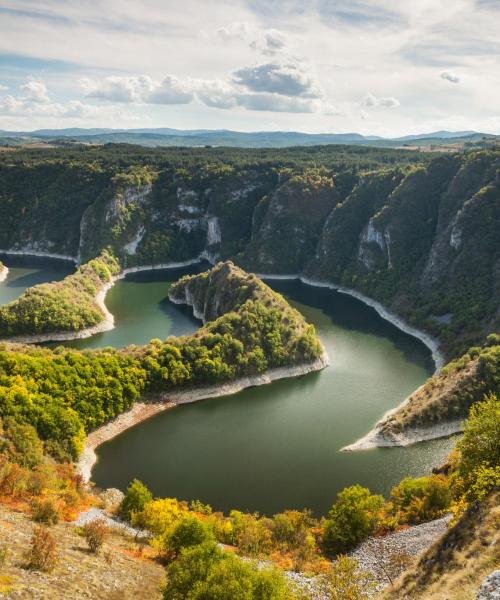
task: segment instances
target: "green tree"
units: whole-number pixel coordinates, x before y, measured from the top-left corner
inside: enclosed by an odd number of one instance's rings
[[[380,495],[372,495],[368,489],[359,485],[355,485],[342,490],[337,496],[337,500],[329,512],[329,518],[326,522],[322,541],[324,549],[330,554],[339,554],[349,550],[373,532],[378,521],[381,509],[384,504],[384,498]]]
[[[465,491],[465,495],[469,501],[483,497],[489,490],[500,485],[500,402],[496,395],[492,394],[483,401],[472,406],[469,417],[465,424],[463,438],[457,443],[460,454],[458,465],[458,474],[462,481],[462,486]]]
[[[419,478],[405,478],[391,490],[391,498],[394,509],[400,521],[416,524],[439,517],[449,508],[451,501],[451,494],[447,478],[441,475],[433,475]]]
[[[169,538],[168,543],[169,549],[177,555],[182,549],[202,544],[207,542],[214,541],[214,535],[208,525],[202,522],[199,518],[192,516],[186,516],[177,524],[173,532]]]
[[[119,513],[121,517],[130,520],[132,517],[133,513],[138,513],[142,511],[147,503],[153,500],[153,496],[147,487],[139,479],[134,479],[128,486],[125,496],[122,501],[119,508]]]

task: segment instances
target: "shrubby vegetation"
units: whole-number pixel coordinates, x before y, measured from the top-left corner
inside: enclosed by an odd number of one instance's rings
[[[109,252],[103,251],[100,256],[79,267],[76,272],[61,281],[37,285],[25,291],[20,297],[6,305],[0,307],[0,336],[5,337],[20,335],[33,335],[58,332],[76,332],[100,323],[104,318],[101,308],[95,303],[95,296],[105,283],[109,282],[113,276],[120,272],[119,262]]]
[[[413,427],[430,427],[439,423],[464,419],[468,416],[470,408],[487,394],[500,392],[500,337],[494,333],[487,337],[484,347],[475,346],[471,348],[462,356],[450,362],[436,375],[432,377],[418,390],[410,396],[409,401],[392,414],[384,423],[382,430],[386,435],[397,434]]]

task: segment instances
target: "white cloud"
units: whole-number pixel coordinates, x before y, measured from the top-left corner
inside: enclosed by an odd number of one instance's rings
[[[373,108],[377,107],[384,108],[394,108],[400,106],[400,102],[397,98],[391,97],[377,97],[372,94],[368,92],[363,99],[360,106],[364,108]]]
[[[456,84],[460,82],[460,78],[456,75],[450,72],[443,72],[439,75],[442,79]]]
[[[217,29],[216,33],[219,39],[226,44],[237,42],[242,43],[246,45],[253,50],[268,56],[273,56],[286,51],[288,43],[287,36],[281,31],[275,28],[262,29],[245,22],[236,22],[226,27],[222,27]]]
[[[100,80],[87,78],[80,79],[80,86],[87,97],[129,104],[157,104],[161,105],[188,104],[196,100],[200,103],[212,108],[229,109],[240,107],[248,110],[298,113],[299,112],[310,113],[322,111],[325,107],[321,101],[322,93],[312,77],[296,64],[280,64],[268,63],[262,65],[240,69],[235,72],[233,79],[188,79],[182,80],[173,75],[168,75],[162,80],[155,80],[146,75],[124,77],[120,76],[109,76]],[[334,113],[329,109],[329,115]]]
[[[86,78],[80,79],[80,84],[86,96],[101,99],[118,102],[131,103],[158,104],[170,105],[175,104],[185,104],[193,101],[192,85],[188,82],[184,82],[172,75],[168,75],[161,81],[155,81],[145,74],[137,77],[110,76],[100,80]]]
[[[0,91],[7,91],[9,89],[8,86],[2,85],[0,83]]]
[[[35,117],[39,116],[50,118],[71,118],[84,119],[95,118],[107,113],[109,116],[113,109],[93,105],[85,104],[78,100],[73,100],[66,103],[53,102],[50,97],[46,86],[44,82],[39,80],[30,80],[19,87],[25,94],[16,97],[12,95],[8,95],[0,96],[0,116],[5,116],[24,117],[28,116]]]
[[[252,67],[248,67],[237,70],[234,74],[234,81],[252,91],[257,92],[274,93],[286,96],[299,96],[307,98],[317,98],[321,96],[319,88],[312,77],[305,72],[296,64],[290,63],[286,64],[268,63]]]
[[[21,90],[26,93],[26,99],[35,103],[44,104],[48,104],[50,101],[45,83],[41,81],[37,80],[31,80],[21,86]]]

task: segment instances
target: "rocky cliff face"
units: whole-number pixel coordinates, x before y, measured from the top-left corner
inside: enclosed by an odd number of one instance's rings
[[[274,165],[235,168],[226,164],[210,171],[176,168],[171,164],[118,177],[104,167],[58,165],[40,164],[32,168],[4,167],[0,172],[0,204],[4,223],[0,227],[0,248],[33,250],[73,255],[83,261],[97,255],[102,248],[110,246],[125,267],[190,260],[201,257],[214,261],[229,258],[248,269],[263,273],[295,274],[352,287],[380,301],[405,318],[439,336],[449,353],[454,355],[499,326],[500,270],[500,153],[493,151],[438,157],[423,165],[384,167],[369,171],[352,169],[277,169]]]
[[[237,309],[247,300],[251,298],[255,299],[265,291],[268,304],[270,299],[278,296],[253,275],[245,272],[238,268],[230,260],[218,264],[210,270],[199,275],[187,276],[177,282],[170,288],[169,297],[174,303],[186,304],[192,307],[194,315],[205,323],[216,319],[226,313]]]

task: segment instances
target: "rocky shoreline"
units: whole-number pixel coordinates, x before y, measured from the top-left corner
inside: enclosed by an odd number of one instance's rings
[[[388,415],[381,419],[370,432],[355,442],[341,449],[341,451],[358,451],[367,450],[379,447],[404,447],[416,443],[429,440],[446,437],[463,432],[463,420],[456,420],[449,422],[433,425],[429,427],[412,427],[400,433],[388,434],[382,431]],[[401,405],[394,409],[398,410]]]
[[[367,434],[352,444],[344,447],[340,451],[354,451],[367,450],[379,447],[402,447],[423,441],[445,437],[458,433],[462,431],[462,421],[460,420],[433,425],[429,427],[413,428],[396,435],[388,435],[382,432],[383,426],[389,417],[401,409],[408,401],[407,397],[401,404],[387,412],[383,416]],[[257,274],[260,278],[264,279],[292,280],[296,279],[307,285],[332,289],[351,296],[374,308],[379,315],[402,331],[420,340],[430,349],[435,366],[435,373],[439,372],[446,362],[439,348],[439,341],[431,336],[413,327],[400,318],[389,311],[380,303],[352,289],[326,282],[310,279],[299,275]]]
[[[335,290],[341,293],[352,296],[367,305],[371,307],[385,320],[396,326],[400,330],[418,339],[428,347],[431,352],[435,367],[435,372],[438,373],[445,363],[445,359],[439,348],[440,345],[438,340],[432,336],[410,325],[393,313],[388,310],[379,302],[355,290],[338,285],[329,282],[311,279],[298,274],[285,275],[273,274],[257,274],[258,277],[264,280],[298,280],[307,285]]]
[[[329,365],[329,357],[324,351],[321,357],[312,362],[294,366],[271,369],[262,374],[244,377],[212,386],[206,386],[157,394],[148,401],[136,402],[129,411],[123,413],[108,423],[88,434],[83,451],[77,464],[77,469],[85,481],[89,481],[92,469],[97,460],[95,450],[101,444],[112,439],[128,429],[146,420],[159,413],[179,405],[191,403],[207,399],[235,394],[247,388],[268,384],[280,379],[296,377],[321,370]]]

